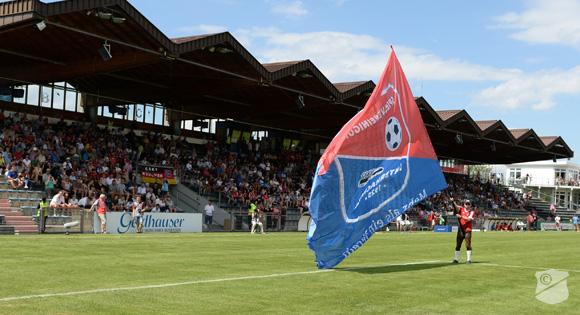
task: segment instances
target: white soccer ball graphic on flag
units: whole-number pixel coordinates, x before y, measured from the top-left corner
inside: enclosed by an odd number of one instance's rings
[[[394,151],[398,149],[401,143],[402,139],[402,132],[400,123],[396,117],[390,117],[386,125],[386,130],[385,134],[386,142],[387,146],[390,151]]]

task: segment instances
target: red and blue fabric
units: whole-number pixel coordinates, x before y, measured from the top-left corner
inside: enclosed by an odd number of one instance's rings
[[[312,222],[307,239],[309,247],[314,251],[319,269],[332,268],[361,246],[378,230],[422,200],[438,191],[447,187],[443,174],[408,83],[393,50],[386,67],[378,83],[363,110],[353,117],[339,132],[325,151],[318,164],[310,199],[310,212]]]

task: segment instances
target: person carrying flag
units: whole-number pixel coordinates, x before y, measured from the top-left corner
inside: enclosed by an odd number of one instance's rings
[[[416,102],[393,48],[388,62],[364,109],[360,111],[345,124],[327,147],[317,165],[310,197],[309,211],[312,219],[307,239],[309,248],[315,253],[318,269],[333,268],[365,243],[376,232],[421,201],[448,187]]]
[[[472,227],[472,221],[474,217],[474,211],[471,210],[471,205],[470,200],[465,200],[464,207],[459,206],[451,197],[451,200],[453,203],[459,223],[459,227],[457,235],[457,243],[455,253],[455,259],[453,263],[458,263],[461,248],[464,238],[465,242],[467,251],[467,264],[471,264],[471,259],[472,249],[471,245]]]

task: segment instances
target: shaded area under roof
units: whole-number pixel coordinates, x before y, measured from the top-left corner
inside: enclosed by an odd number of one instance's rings
[[[470,164],[478,163],[495,164],[505,164],[573,157],[573,153],[561,137],[539,137],[533,129],[508,129],[501,120],[495,121],[474,121],[465,110],[457,110],[435,111],[424,98],[418,97],[416,101],[438,158],[455,159]],[[455,140],[460,135],[461,141]]]
[[[262,64],[255,58],[228,32],[169,39],[126,0],[88,0],[66,1],[45,4],[37,0],[0,2],[0,85],[39,84],[65,81],[87,95],[87,105],[92,106],[138,103],[159,103],[174,111],[170,119],[227,118],[251,125],[257,130],[278,129],[301,133],[305,138],[329,141],[351,117],[363,108],[376,84],[371,81],[331,83],[310,60],[290,61]],[[422,98],[416,100],[436,152],[440,158],[451,158],[472,163],[500,164],[571,157],[573,153],[561,137],[539,137],[533,130],[509,131],[501,121],[475,122],[464,110],[436,111]],[[105,62],[98,52],[105,42],[110,45],[112,58]],[[111,14],[123,23],[115,23],[110,19],[102,19],[99,13]],[[303,96],[305,107],[301,108],[295,103],[299,95]],[[462,135],[463,144],[458,146],[453,139],[458,133]],[[46,28],[40,30],[35,24],[44,20]]]

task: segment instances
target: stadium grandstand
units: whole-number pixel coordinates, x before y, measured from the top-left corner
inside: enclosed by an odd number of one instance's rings
[[[39,233],[37,206],[43,196],[49,199],[60,190],[67,191],[67,207],[56,209],[49,217],[47,232],[64,232],[62,222],[81,220],[80,232],[88,232],[90,219],[83,210],[102,193],[107,195],[108,208],[116,212],[128,211],[137,196],[143,196],[148,210],[175,213],[201,213],[210,199],[216,206],[214,230],[231,231],[249,231],[248,206],[252,203],[266,211],[266,229],[272,231],[296,231],[307,214],[310,189],[318,158],[342,126],[364,106],[375,86],[372,81],[331,83],[310,60],[262,64],[228,32],[169,39],[126,0],[85,0],[45,3],[35,0],[0,1],[0,138],[2,142],[0,165],[3,174],[15,166],[26,186],[17,188],[3,178],[0,191],[0,232],[11,234]],[[449,185],[448,189],[428,198],[410,211],[416,228],[427,228],[430,211],[445,213],[450,210],[449,196],[473,199],[477,207],[477,228],[483,228],[487,219],[496,218],[515,225],[535,209],[541,218],[550,218],[549,206],[516,187],[506,187],[485,177],[469,177],[469,165],[502,164],[569,158],[574,154],[562,137],[540,136],[532,129],[510,130],[501,120],[477,121],[464,110],[435,111],[422,96],[416,102]],[[559,208],[565,220],[574,213]],[[445,224],[458,224],[450,217]],[[161,170],[161,178],[154,173],[152,169]],[[165,182],[170,177],[173,181],[169,188]]]

